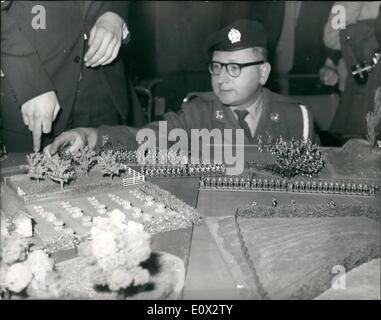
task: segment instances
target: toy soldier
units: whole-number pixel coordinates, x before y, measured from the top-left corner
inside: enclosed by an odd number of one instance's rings
[[[323,182],[320,180],[318,184],[318,192],[322,192],[323,188]]]
[[[356,194],[357,190],[357,186],[354,182],[352,185],[351,192],[352,194]]]
[[[340,187],[340,191],[341,193],[345,193],[346,187],[345,182],[342,182]]]
[[[374,183],[373,182],[370,188],[369,193],[370,195],[374,195],[376,190],[376,187]]]
[[[282,184],[282,188],[285,192],[288,188],[288,184],[286,180],[284,179],[283,178]]]
[[[309,179],[306,184],[306,192],[310,192],[311,190],[311,183]]]
[[[323,187],[324,192],[326,192],[327,194],[328,190],[328,183],[329,182],[325,181]]]
[[[351,182],[348,182],[346,185],[346,193],[349,194],[351,193],[352,187]]]
[[[296,212],[296,206],[295,208],[296,202],[294,199],[291,199],[291,204],[294,212],[295,210]]]
[[[312,192],[316,192],[317,186],[315,179],[314,181],[313,179],[310,187],[310,191]]]
[[[334,193],[334,185],[332,181],[329,183],[329,190],[328,188],[329,193]]]
[[[223,187],[225,187],[225,189],[228,185],[228,181],[226,175],[223,179]]]
[[[271,152],[272,148],[272,138],[269,134],[267,144],[267,151],[270,152]]]
[[[240,180],[239,184],[240,188],[240,189],[244,189],[245,187],[245,180],[243,176]]]
[[[360,182],[357,189],[357,194],[360,194],[361,195],[363,190],[363,186],[361,182]]]
[[[334,187],[334,193],[338,193],[340,190],[340,186],[338,182],[336,180]]]
[[[365,195],[369,195],[369,191],[367,183],[365,181],[363,188],[363,194]]]
[[[258,189],[262,188],[262,180],[260,177],[258,180],[257,187]]]
[[[250,190],[251,189],[251,185],[250,178],[249,176],[246,180],[245,184],[245,188],[246,190]]]
[[[263,188],[261,189],[265,190],[268,190],[269,186],[269,183],[267,178],[265,178],[263,182]]]
[[[301,180],[300,185],[300,190],[304,192],[305,190],[305,185],[303,180]]]
[[[262,152],[263,150],[263,144],[262,137],[263,136],[259,135],[258,140],[258,151]]]

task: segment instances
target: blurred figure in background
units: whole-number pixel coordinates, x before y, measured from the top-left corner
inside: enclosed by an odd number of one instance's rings
[[[368,111],[372,110],[374,102],[374,96],[375,88],[381,84],[380,82],[379,61],[371,71],[361,73],[368,79],[361,84],[352,73],[352,68],[365,62],[371,62],[375,56],[375,52],[379,51],[380,45],[376,39],[376,19],[379,15],[380,5],[381,1],[365,1],[363,2],[335,2],[333,6],[340,6],[344,9],[346,29],[340,29],[335,26],[335,20],[337,17],[338,13],[333,11],[330,16],[326,24],[324,31],[324,43],[332,51],[331,60],[338,73],[339,89],[343,92],[341,104],[333,121],[331,131],[336,134],[343,137],[344,140],[354,137],[366,138],[366,124],[365,117]]]
[[[274,72],[280,75],[286,76],[286,79],[278,79],[281,86],[281,92],[292,95],[310,95],[323,94],[332,92],[331,87],[326,86],[334,86],[337,81],[337,77],[336,70],[329,67],[329,59],[322,39],[323,35],[324,26],[328,18],[332,4],[330,1],[325,2],[321,1],[288,1],[284,3],[284,10],[282,30],[279,42],[276,49]]]

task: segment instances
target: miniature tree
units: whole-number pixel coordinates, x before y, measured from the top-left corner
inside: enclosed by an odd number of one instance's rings
[[[94,165],[97,161],[96,152],[91,150],[89,150],[88,146],[85,146],[85,147],[78,150],[72,154],[72,155],[74,162],[78,164],[80,171],[85,172],[86,176],[87,176],[89,171]]]
[[[59,182],[61,186],[61,190],[63,190],[64,184],[67,183],[75,177],[75,173],[74,169],[71,165],[71,160],[68,159],[52,158],[48,161],[47,165],[48,173],[47,172],[48,177],[54,181]]]
[[[29,155],[27,155],[28,169],[29,169],[28,176],[32,179],[33,179],[37,180],[38,184],[40,184],[40,180],[44,179],[47,172],[46,163],[46,159],[43,153],[41,153],[35,152],[37,153],[32,153]]]
[[[376,138],[379,133],[376,132],[376,128],[381,121],[381,87],[379,87],[376,91],[374,101],[374,111],[372,111],[368,112],[366,116],[367,128],[367,138],[371,149],[375,146],[376,142]]]
[[[109,175],[110,177],[110,182],[112,179],[114,175],[119,176],[121,172],[123,169],[123,165],[117,162],[116,160],[116,156],[111,149],[106,151],[103,151],[98,157],[98,164],[100,165],[101,171],[103,175]]]

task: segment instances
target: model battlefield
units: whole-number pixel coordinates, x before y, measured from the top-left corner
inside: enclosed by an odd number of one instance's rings
[[[332,151],[326,152],[307,140],[284,141],[281,137],[263,143],[261,136],[255,150],[256,156],[247,160],[247,167],[241,176],[228,176],[222,163],[189,163],[188,155],[181,152],[157,150],[141,153],[118,146],[106,145],[95,151],[85,147],[74,153],[62,152],[53,157],[39,153],[27,154],[24,172],[4,177],[1,232],[3,239],[1,295],[5,298],[166,299],[177,299],[184,285],[186,266],[181,258],[164,252],[156,252],[151,249],[151,239],[154,235],[192,227],[203,222],[205,215],[220,216],[219,212],[226,212],[230,217],[216,218],[217,230],[213,235],[220,244],[225,256],[233,260],[236,280],[243,284],[243,298],[252,299],[303,298],[312,299],[328,288],[330,277],[326,268],[333,263],[343,264],[350,269],[379,256],[379,226],[381,213],[375,202],[379,191],[375,161],[380,159],[380,154],[369,148],[361,150],[361,158],[370,159],[366,170],[374,170],[371,177],[354,169],[349,179],[345,174],[349,167],[337,157],[332,161]],[[148,180],[163,178],[186,182],[187,178],[197,179],[198,205],[196,209],[171,193]],[[358,152],[358,148],[344,146],[340,153]],[[302,261],[303,268],[295,268],[295,261]],[[85,273],[89,275],[85,280],[77,278]],[[355,141],[349,141],[348,145],[359,144]],[[300,258],[300,251],[306,256]]]

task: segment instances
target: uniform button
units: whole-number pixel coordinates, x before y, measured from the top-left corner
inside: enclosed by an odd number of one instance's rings
[[[81,59],[80,56],[76,56],[73,58],[73,62],[75,63],[79,63]]]

